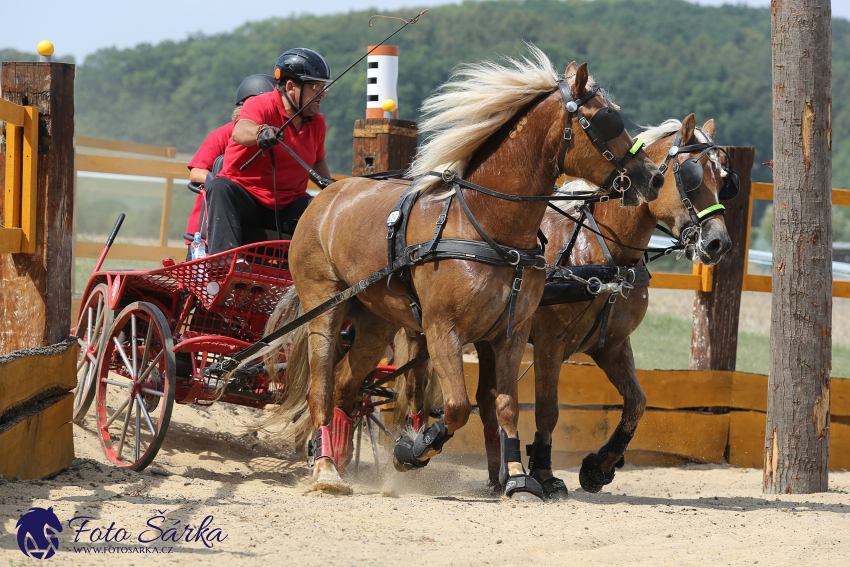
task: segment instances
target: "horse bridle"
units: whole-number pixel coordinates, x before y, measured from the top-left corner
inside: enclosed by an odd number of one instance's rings
[[[682,230],[678,240],[686,246],[696,244],[703,224],[716,215],[725,214],[725,206],[718,203],[710,206],[700,211],[696,211],[688,195],[697,190],[703,185],[704,171],[699,161],[712,150],[721,151],[729,158],[728,154],[722,147],[718,146],[701,130],[697,128],[709,141],[684,146],[680,146],[681,141],[681,132],[677,132],[676,136],[664,162],[659,169],[663,174],[667,171],[669,162],[673,159],[673,171],[676,184],[683,204],[688,213],[691,223]],[[719,200],[728,200],[736,197],[740,189],[740,182],[737,174],[731,167],[720,165],[725,173],[723,186],[718,194]],[[695,157],[688,158],[680,162],[678,158],[680,154],[698,153]]]
[[[613,106],[603,90],[597,84],[587,90],[578,100],[574,100],[569,86],[565,80],[559,82],[558,86],[567,112],[567,118],[557,164],[559,174],[563,174],[563,164],[573,136],[572,124],[574,115],[578,114],[578,121],[592,142],[606,159],[612,163],[614,169],[600,188],[604,191],[614,190],[623,193],[631,187],[631,181],[627,174],[625,166],[645,145],[639,138],[620,160],[608,149],[607,143],[621,136],[625,129],[623,118]],[[600,91],[607,107],[596,112],[589,120],[579,113],[579,108],[594,98]]]

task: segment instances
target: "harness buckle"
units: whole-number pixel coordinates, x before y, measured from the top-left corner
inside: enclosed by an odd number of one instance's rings
[[[517,266],[520,262],[522,258],[520,254],[517,250],[511,249],[507,251],[509,254],[512,253],[516,255],[516,261],[514,262],[509,262],[509,264],[513,266]]]
[[[609,195],[601,195],[599,198],[599,203],[603,203],[608,202],[610,198]]]
[[[606,149],[603,153],[602,155],[609,161],[613,160],[614,159],[614,155],[608,150]]]
[[[610,294],[608,299],[607,302],[611,304],[615,303],[617,299],[618,295],[618,293],[616,292]]]
[[[514,281],[512,286],[512,290],[516,292],[522,291],[521,290],[523,281],[521,277],[517,277]]]
[[[440,214],[436,222],[437,225],[441,226],[445,224],[448,217],[444,214]]]
[[[588,120],[582,116],[579,117],[579,122],[583,129],[585,129],[585,130],[589,128],[590,124]]]
[[[572,129],[570,126],[566,126],[568,127],[565,127],[563,139],[568,141],[572,139]]]
[[[683,206],[684,205],[689,211],[694,209],[691,200],[686,197],[682,199]]]
[[[455,180],[457,176],[455,172],[453,171],[448,170],[444,170],[441,175],[442,180],[447,184],[451,183]]]

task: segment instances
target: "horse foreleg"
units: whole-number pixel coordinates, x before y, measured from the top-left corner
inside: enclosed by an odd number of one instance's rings
[[[565,484],[561,479],[554,477],[552,470],[551,454],[553,441],[551,437],[559,418],[558,395],[559,374],[563,362],[566,346],[564,342],[548,333],[538,333],[540,337],[535,336],[534,341],[535,417],[537,431],[533,443],[526,448],[529,459],[529,474],[539,481],[548,499],[556,499],[567,498],[568,492]]]
[[[397,470],[404,471],[425,467],[430,459],[441,452],[443,446],[459,428],[466,424],[472,408],[467,395],[463,369],[462,352],[462,343],[453,326],[445,329],[426,328],[427,342],[433,365],[439,378],[445,402],[445,415],[429,427],[421,429],[414,439],[403,434],[394,447],[394,464]]]
[[[505,496],[518,500],[530,502],[541,502],[546,495],[539,482],[527,474],[522,464],[521,446],[517,431],[519,415],[518,390],[517,377],[520,364],[530,331],[530,320],[515,328],[513,338],[502,338],[492,344],[495,363],[495,374],[497,386],[496,411],[500,429],[501,464],[499,474],[499,483],[505,487]]]
[[[594,361],[604,372],[623,398],[624,405],[621,420],[609,439],[598,452],[589,454],[583,461],[579,476],[580,484],[584,490],[595,493],[614,479],[615,468],[623,467],[626,449],[646,408],[646,398],[638,381],[630,342],[627,338],[623,343],[609,350],[591,355]]]
[[[499,482],[499,472],[501,464],[501,444],[498,420],[496,410],[496,365],[495,356],[491,344],[483,341],[475,344],[479,360],[479,378],[476,396],[480,416],[483,426],[488,469],[488,486],[495,490],[501,490],[504,484]]]

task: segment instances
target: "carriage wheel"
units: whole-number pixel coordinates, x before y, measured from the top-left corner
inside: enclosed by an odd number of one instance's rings
[[[75,331],[75,336],[80,348],[77,359],[77,385],[75,390],[72,422],[81,424],[95,396],[94,379],[97,372],[97,362],[99,355],[103,348],[103,342],[113,321],[114,314],[108,305],[108,285],[99,283],[90,293],[80,314]]]
[[[98,367],[97,395],[97,425],[102,447],[108,459],[117,465],[137,471],[142,470],[153,461],[162,443],[170,420],[176,385],[176,365],[171,332],[165,317],[157,306],[144,302],[137,302],[129,305],[117,316],[108,334]]]

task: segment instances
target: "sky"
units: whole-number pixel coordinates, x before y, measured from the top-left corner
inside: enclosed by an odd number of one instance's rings
[[[35,52],[37,44],[44,39],[53,42],[58,56],[73,55],[79,64],[88,55],[99,49],[108,47],[129,48],[141,43],[155,44],[165,40],[182,40],[195,33],[202,32],[208,35],[230,31],[247,22],[306,13],[320,15],[373,8],[378,10],[397,9],[409,6],[432,6],[460,2],[451,0],[315,0],[300,2],[289,0],[252,0],[248,2],[216,0],[193,1],[171,0],[120,1],[112,0],[39,0],[36,17],[29,2],[5,2],[2,11],[4,24],[0,29],[0,47]],[[769,6],[770,0],[694,0],[701,5],[743,4],[755,7]],[[833,17],[850,18],[850,0],[832,0]]]

